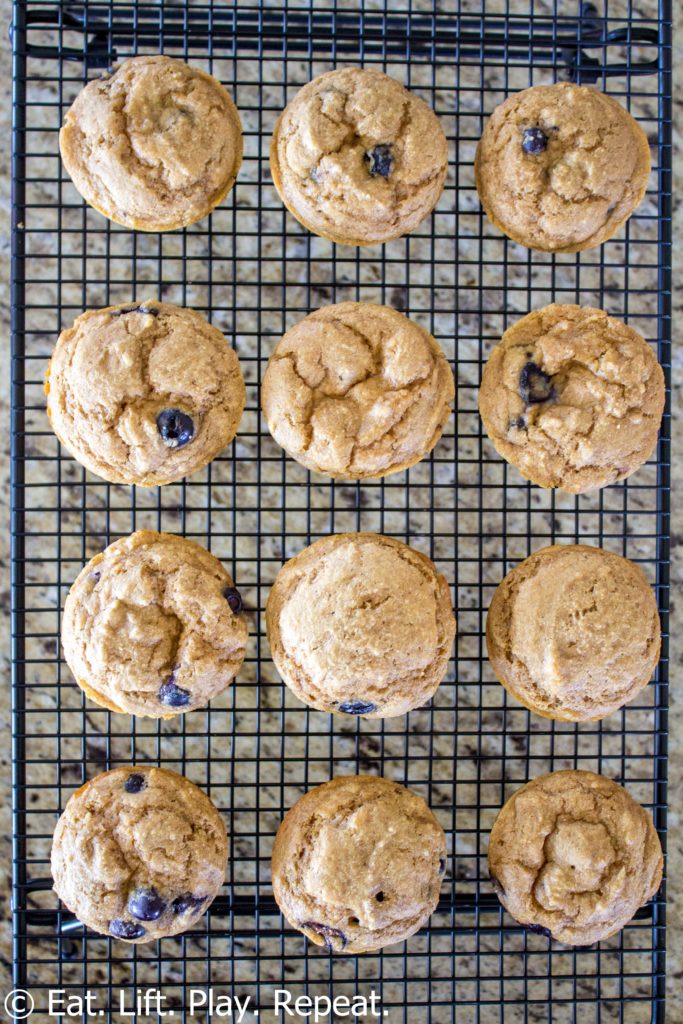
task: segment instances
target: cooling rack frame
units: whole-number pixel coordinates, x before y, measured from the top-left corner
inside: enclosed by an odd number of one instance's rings
[[[178,1020],[192,1020],[187,995],[192,987],[250,992],[265,1015],[278,982],[311,993],[379,990],[391,1021],[595,1020],[664,1021],[664,888],[621,936],[589,951],[558,949],[505,917],[485,878],[485,836],[497,806],[528,776],[568,764],[598,768],[624,781],[652,811],[663,840],[666,826],[670,449],[669,404],[654,465],[596,497],[563,500],[522,483],[486,443],[476,416],[476,386],[483,359],[499,331],[546,295],[584,302],[594,295],[653,340],[670,385],[671,347],[671,7],[661,1],[647,18],[630,3],[577,4],[573,16],[531,1],[519,14],[496,0],[444,13],[425,3],[256,4],[111,2],[14,2],[12,341],[12,555],[14,984],[31,991],[41,1012],[51,986],[98,993],[106,1021],[117,1020],[116,992],[163,982]],[[205,474],[163,493],[111,487],[80,471],[51,437],[39,396],[41,372],[56,333],[84,308],[144,295],[197,305],[233,338],[247,372],[249,400],[241,437]],[[372,528],[412,542],[433,556],[453,587],[461,625],[452,672],[430,709],[400,723],[329,725],[288,698],[272,670],[260,618],[269,583],[282,560],[327,531]],[[252,602],[252,646],[245,680],[224,703],[173,734],[100,713],[77,695],[58,654],[58,609],[84,558],[117,536],[147,523],[204,540],[224,560]],[[319,304],[354,297],[385,301],[420,319],[443,343],[458,375],[459,395],[453,430],[424,464],[381,483],[342,486],[305,473],[276,449],[258,418],[258,382],[278,333]],[[56,158],[56,129],[76,87],[126,55],[163,50],[218,69],[227,87],[262,104],[245,110],[246,172],[222,210],[194,229],[151,240],[113,227],[83,205]],[[203,924],[186,938],[133,949],[84,933],[52,896],[46,860],[50,831],[67,796],[80,781],[132,757],[176,766],[209,789],[229,821],[235,873]],[[280,920],[267,879],[268,848],[279,817],[299,792],[341,770],[383,771],[421,791],[437,810],[452,842],[450,874],[431,927],[401,946],[358,959],[323,956]],[[540,724],[495,690],[483,647],[484,610],[497,580],[522,556],[546,542],[580,539],[632,555],[652,574],[662,618],[664,648],[649,699],[594,727]],[[431,101],[447,126],[451,155],[448,187],[435,215],[410,238],[367,252],[316,241],[283,212],[270,184],[266,146],[276,111],[312,73],[353,61],[387,69]],[[532,255],[506,241],[484,220],[472,191],[473,146],[484,118],[508,91],[560,76],[606,88],[646,120],[657,159],[648,201],[613,243],[575,257]]]

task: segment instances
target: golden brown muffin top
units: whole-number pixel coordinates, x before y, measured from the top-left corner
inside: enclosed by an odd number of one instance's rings
[[[643,129],[616,100],[593,88],[566,83],[531,87],[508,98],[493,111],[485,127],[476,155],[475,174],[480,200],[489,218],[508,236],[532,249],[569,252],[595,247],[614,235],[644,198],[651,167],[649,145]]]
[[[51,866],[55,890],[62,901],[86,925],[99,932],[131,942],[146,942],[189,929],[214,898],[224,882],[228,851],[226,832],[221,816],[209,798],[185,777],[165,769],[136,766],[115,769],[93,778],[73,794],[57,824],[52,845]]]
[[[148,717],[170,717],[205,705],[232,682],[244,659],[248,632],[240,597],[229,574],[215,557],[199,545],[182,537],[141,530],[112,544],[85,566],[73,585],[65,602],[61,636],[65,657],[75,677],[88,696],[112,710]]]
[[[287,208],[310,231],[343,244],[363,245],[386,241],[411,232],[431,212],[443,190],[447,169],[448,148],[439,120],[429,106],[395,80],[377,70],[349,67],[322,74],[303,87],[288,105],[276,123],[270,157],[274,184]]]
[[[205,217],[232,189],[242,158],[242,141],[240,115],[226,90],[215,78],[181,60],[160,55],[135,57],[124,62],[115,72],[90,82],[79,94],[67,113],[60,135],[60,153],[75,186],[88,203],[109,218],[134,230],[164,231],[189,225]]]
[[[72,455],[88,469],[110,482],[155,486],[175,481],[207,465],[234,437],[245,405],[246,392],[237,356],[221,332],[193,310],[150,300],[139,303],[129,303],[86,312],[60,334],[47,371],[48,414],[55,433]]]
[[[649,681],[656,666],[660,649],[660,623],[655,596],[641,569],[631,561],[613,553],[587,545],[555,545],[537,551],[513,569],[498,586],[488,611],[486,628],[488,657],[499,679],[515,698],[534,712],[553,719],[569,721],[599,720],[633,699]]]
[[[452,371],[440,346],[429,333],[392,308],[375,304],[350,302],[323,307],[290,328],[275,347],[262,383],[262,406],[272,436],[291,456],[308,468],[340,479],[376,478],[405,469],[423,458],[436,444],[449,417],[455,389]]]
[[[661,881],[663,862],[661,846],[650,815],[620,786],[609,779],[591,772],[571,770],[555,772],[535,779],[516,792],[504,806],[495,822],[489,841],[489,866],[500,900],[512,916],[522,924],[549,932],[554,939],[568,945],[589,945],[616,933],[629,922],[637,910],[656,893]]]
[[[267,629],[272,657],[280,674],[299,699],[322,711],[371,717],[396,717],[428,702],[445,674],[455,633],[455,622],[448,585],[429,558],[395,539],[370,533],[351,533],[329,536],[314,543],[282,566],[267,602]]]
[[[437,905],[446,862],[445,833],[423,799],[397,783],[373,776],[348,776],[335,779],[308,792],[287,813],[277,833],[272,856],[273,887],[276,900],[286,919],[317,945],[325,945],[329,951],[353,954],[381,948],[409,937],[425,923]]]
[[[479,396],[479,409],[487,433],[499,453],[525,477],[544,487],[555,487],[570,493],[583,493],[628,477],[649,458],[655,448],[665,401],[664,375],[651,347],[634,329],[599,309],[567,304],[554,304],[532,312],[511,326],[492,352],[484,369]]]

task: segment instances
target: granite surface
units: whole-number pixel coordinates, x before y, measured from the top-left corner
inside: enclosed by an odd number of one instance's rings
[[[673,501],[674,513],[672,527],[674,565],[672,569],[672,619],[670,749],[671,763],[669,860],[668,864],[669,924],[669,1021],[683,1021],[683,896],[680,883],[681,871],[683,867],[683,846],[679,827],[683,810],[683,700],[677,692],[677,670],[683,663],[683,652],[676,629],[683,606],[683,568],[676,557],[683,539],[683,502]],[[9,774],[9,744],[5,743],[0,748],[0,764],[2,768],[2,785],[0,789],[3,798],[0,802],[0,840],[3,844],[0,854],[3,871],[0,878],[0,899],[2,903],[2,924],[0,928],[0,994],[9,988],[8,982],[12,956],[9,941],[9,873],[8,869],[11,861],[9,801],[10,797]],[[8,289],[9,271],[9,226],[10,208],[9,185],[9,146],[4,146],[0,152],[0,245],[2,261],[2,277],[0,281],[0,316],[3,326],[3,342],[7,347],[9,338],[9,293]],[[0,612],[4,622],[2,634],[2,662],[3,676],[7,678],[9,656],[7,616],[9,603],[7,510],[9,466],[5,457],[1,469],[0,492],[5,528],[0,535],[0,556],[5,573],[0,590]],[[4,43],[0,56],[0,84],[3,102],[0,106],[0,124],[7,139],[9,130],[9,93],[10,71],[8,48]],[[80,720],[80,698],[69,689],[65,689],[62,713],[62,727],[67,729],[70,722],[74,726],[68,731],[75,734]],[[672,400],[675,434],[680,433],[680,418],[678,414],[683,383],[683,360],[677,348],[674,355],[674,389]],[[260,779],[266,793],[269,779],[269,759],[276,760],[278,756],[278,740],[264,735],[260,752],[262,766]],[[0,410],[3,425],[4,451],[9,452],[8,406],[9,402],[8,374],[0,376]],[[101,280],[92,282],[87,298],[88,305],[94,305],[101,301],[119,301],[118,294],[108,288],[107,282]],[[149,281],[153,280],[155,251],[153,242],[141,240],[138,255],[141,261],[142,275],[149,271]],[[76,260],[73,269],[74,286],[66,286],[60,298],[64,305],[76,308],[81,300],[80,286],[78,282],[78,266]],[[0,689],[0,732],[8,737],[10,732],[9,705],[9,685]],[[228,761],[218,759],[212,772],[211,785],[219,788],[230,780]],[[683,95],[679,85],[675,105],[677,118],[676,133],[676,153],[680,164],[680,133],[683,128]],[[54,724],[53,709],[46,699],[44,710],[44,720],[32,719],[37,732],[44,732],[47,737]],[[278,559],[291,552],[281,552],[274,541],[272,547],[260,550],[261,556],[267,558],[267,572],[276,570]],[[217,501],[229,504],[231,483],[228,477],[222,478],[217,470]],[[191,756],[195,750],[200,757],[201,738],[182,735],[182,757]],[[142,729],[137,745],[137,751],[154,755],[154,740],[151,732]],[[164,740],[168,757],[178,757],[179,737],[170,729]],[[0,11],[0,38],[5,40],[10,11],[9,0],[2,0]],[[202,305],[206,300],[206,291],[199,286],[181,299],[189,304]],[[80,543],[75,543],[61,554],[72,561],[74,565],[83,556]],[[88,492],[95,518],[102,513],[101,494],[94,489]],[[166,527],[172,531],[177,528],[180,520],[172,510],[164,513]],[[683,474],[682,463],[674,458],[672,470],[674,486],[678,485]],[[51,438],[36,440],[37,450],[48,454],[53,451]],[[169,275],[173,274],[173,258],[180,254],[169,240],[169,248],[164,250],[164,254],[169,256]],[[674,185],[674,206],[676,222],[680,231],[681,205]],[[75,476],[69,477],[69,468],[65,464],[64,471],[65,496],[70,495],[69,485],[74,485]],[[349,523],[345,523],[343,508],[337,520],[337,529],[353,528],[353,517],[349,516]],[[306,511],[302,510],[300,519],[293,523],[292,533],[307,528],[305,521]],[[420,738],[419,721],[416,727],[415,750],[424,742],[426,750],[430,740]],[[45,257],[46,277],[50,276],[51,266],[49,246],[46,242]],[[117,756],[125,757],[126,741],[115,739],[114,744],[120,752]],[[38,574],[34,581],[37,587],[48,587],[49,576],[42,577]],[[680,280],[680,272],[683,267],[679,248],[674,250],[678,264],[676,278]],[[96,734],[97,712],[89,715],[89,729]],[[284,781],[295,790],[299,780],[294,771],[292,775]],[[324,508],[324,501],[314,493],[311,498],[314,507]],[[250,540],[245,538],[246,549],[240,552],[240,557],[247,557],[255,551],[249,548]],[[190,491],[185,497],[191,509],[198,492]],[[303,252],[294,252],[291,274],[296,274],[296,259],[304,256]],[[262,495],[269,496],[267,478],[259,483]],[[54,300],[54,294],[47,283],[45,289],[45,301]],[[54,176],[55,169],[52,161],[45,171],[46,178]],[[676,316],[682,304],[680,296],[675,295],[674,310]],[[263,710],[262,724],[267,730],[269,708]],[[275,277],[270,283],[276,302],[278,284]],[[171,294],[164,296],[172,301],[182,301],[171,287]],[[361,273],[370,275],[372,271],[369,264],[361,264]],[[86,554],[92,554],[99,544],[94,536],[89,542],[93,547]],[[48,336],[53,324],[47,319],[42,328]],[[352,738],[348,745],[348,758],[354,758]],[[273,939],[272,956],[279,956],[276,940]],[[652,9],[646,2],[637,6],[647,13]],[[440,328],[446,334],[450,328],[445,318]],[[493,334],[498,327],[493,318],[488,326]],[[610,4],[610,14],[614,17],[619,4]],[[322,751],[329,739],[321,734],[320,742]],[[249,854],[249,843],[245,838],[242,853]],[[152,502],[148,513],[155,518],[157,511]],[[73,526],[77,527],[80,513],[74,512]],[[274,94],[266,99],[274,105],[279,99]],[[354,274],[358,268],[349,260],[350,274]],[[141,509],[138,525],[143,525],[145,510]],[[302,292],[299,300],[304,307],[308,297]],[[464,5],[467,10],[478,10],[478,4]],[[321,294],[312,300],[312,304],[325,301]],[[40,897],[48,894],[38,894],[38,906],[47,905]],[[214,953],[220,954],[220,943],[214,942]],[[627,1018],[639,1024],[643,1018],[633,1016]],[[277,488],[274,480],[273,500],[277,501]],[[436,552],[437,559],[442,553],[437,539]],[[537,12],[544,9],[542,4],[535,4],[534,8]],[[275,722],[279,713],[275,706],[272,710]],[[81,747],[76,743],[73,748],[76,757]],[[265,323],[275,333],[278,325]],[[398,748],[395,757],[400,764],[401,752]],[[323,774],[328,770],[324,761],[320,770]],[[497,738],[493,735],[490,741],[493,749]],[[150,259],[149,268],[145,270],[145,258]],[[249,494],[249,500],[253,503],[255,492]],[[112,529],[126,529],[113,523]],[[43,336],[41,352],[47,343]],[[419,279],[419,268],[415,268],[415,276]],[[678,19],[683,18],[678,4]],[[247,454],[252,452],[245,440]],[[540,732],[537,738],[541,744],[543,736]],[[465,363],[462,373],[467,374],[468,370]],[[236,552],[226,552],[228,559]],[[371,507],[367,512],[368,517],[373,515]],[[373,492],[369,491],[370,503],[373,499]],[[466,310],[462,321],[467,324]],[[145,980],[143,972],[137,981]],[[75,781],[66,779],[65,786]],[[267,466],[264,462],[264,474],[267,474]],[[246,874],[243,882],[248,883],[249,879]],[[339,293],[338,300],[347,296]],[[472,851],[460,850],[461,855]],[[514,549],[514,538],[509,542]],[[201,251],[195,255],[201,260]],[[371,764],[371,746],[368,757]],[[644,552],[647,543],[643,538]],[[339,750],[344,752],[345,748],[340,745]],[[46,822],[52,819],[46,814]],[[294,482],[300,479],[293,475]],[[120,521],[124,523],[124,512]],[[370,524],[368,528],[379,528]],[[273,776],[274,783],[280,781]],[[461,879],[464,885],[468,879]],[[201,493],[197,497],[201,503]],[[390,523],[383,528],[391,528]],[[251,681],[248,676],[246,686]],[[682,49],[678,56],[683,57]],[[49,827],[46,823],[46,835]],[[539,977],[539,986],[543,983]]]
[[[0,639],[0,662],[3,684],[0,688],[0,730],[6,736],[10,736],[10,633],[9,616],[10,594],[9,521],[9,458],[10,446],[9,413],[10,404],[9,383],[10,311],[10,219],[11,195],[10,172],[10,149],[5,145],[0,153],[0,316],[2,324],[2,344],[6,371],[1,375],[0,400],[0,412],[3,439],[0,484],[2,516],[0,534],[0,563],[2,567],[2,580],[0,584],[0,615],[2,619],[2,635]],[[12,826],[10,810],[11,797],[10,764],[10,751],[8,742],[0,752],[1,791],[0,808],[0,859],[3,866],[0,888],[1,915],[0,934],[0,991],[6,992],[10,987],[12,960],[11,931],[11,846]],[[11,16],[11,4],[5,0],[0,8],[0,77],[2,85],[2,98],[0,105],[3,132],[7,138],[11,123],[11,56],[9,50],[8,33]]]

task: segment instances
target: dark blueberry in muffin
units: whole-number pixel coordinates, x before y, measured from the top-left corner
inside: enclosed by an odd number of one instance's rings
[[[439,863],[439,873],[442,874],[445,872],[446,868],[446,862],[445,858],[440,858]]]
[[[525,153],[532,155],[537,155],[546,150],[548,143],[548,138],[540,128],[536,127],[524,129],[522,139],[522,147]]]
[[[113,919],[110,923],[109,928],[110,934],[121,939],[133,940],[142,938],[146,933],[145,929],[139,924],[121,919]]]
[[[141,774],[129,774],[124,783],[124,791],[131,794],[136,794],[145,788],[146,782],[145,777]]]
[[[525,429],[526,425],[525,417],[521,416],[511,420],[509,424],[510,429],[514,429],[521,430]]]
[[[542,935],[551,938],[551,932],[545,927],[541,925],[535,924],[529,924],[524,926],[530,931],[536,934]]]
[[[314,931],[323,938],[326,949],[331,952],[336,951],[342,951],[345,947],[347,943],[346,935],[339,930],[323,924],[315,922],[305,922],[300,926],[305,929],[307,928]]]
[[[534,362],[527,362],[521,370],[519,378],[519,392],[522,399],[527,405],[540,403],[550,400],[553,396],[554,391],[551,377],[546,374]]]
[[[206,896],[195,896],[190,893],[186,893],[175,898],[170,906],[175,914],[183,914],[189,911],[196,912],[202,907],[206,900]]]
[[[135,313],[146,314],[155,317],[159,317],[159,310],[153,307],[149,308],[144,305],[139,305],[135,304],[113,311],[111,315],[116,317],[128,314],[129,313]]]
[[[128,903],[128,910],[131,915],[139,920],[146,921],[153,921],[158,919],[166,908],[166,903],[160,896],[155,889],[151,888],[137,889],[130,897]]]
[[[186,706],[190,703],[190,692],[176,685],[174,681],[172,677],[160,687],[158,696],[161,703],[167,706],[176,708]]]
[[[369,166],[369,173],[373,176],[380,176],[387,178],[391,174],[393,163],[390,146],[381,144],[366,152],[365,158]]]
[[[362,715],[369,714],[376,711],[377,707],[374,703],[358,700],[354,700],[339,704],[338,711],[344,714],[355,715]]]
[[[164,443],[169,447],[174,448],[183,447],[192,441],[194,437],[194,422],[189,415],[177,409],[164,409],[158,416],[156,422],[158,431]]]
[[[241,595],[237,588],[233,587],[226,587],[223,592],[223,594],[234,614],[238,614],[241,613],[244,607]]]

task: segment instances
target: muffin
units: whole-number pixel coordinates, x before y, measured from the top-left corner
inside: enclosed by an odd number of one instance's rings
[[[306,793],[287,813],[280,826],[273,847],[272,876],[275,899],[287,921],[317,945],[326,947],[327,952],[362,953],[405,940],[425,924],[437,906],[446,863],[446,839],[442,828],[423,799],[395,782],[372,776],[348,776],[335,779]]]
[[[267,601],[266,620],[271,655],[280,675],[296,696],[307,705],[329,713],[376,718],[397,717],[425,704],[434,694],[445,675],[456,629],[448,585],[429,558],[395,539],[371,533],[351,533],[328,536],[310,545],[281,568]]]
[[[226,831],[221,816],[209,798],[194,783],[172,771],[154,767],[130,766],[106,772],[87,782],[71,796],[58,822],[52,843],[51,866],[55,893],[83,924],[98,932],[127,942],[142,943],[177,934],[193,927],[221,889],[224,882],[228,855]]]
[[[480,200],[489,220],[509,237],[529,248],[553,252],[575,252],[595,247],[612,237],[640,204],[645,195],[651,168],[649,145],[643,129],[617,101],[595,89],[568,83],[534,86],[509,97],[494,110],[487,123],[476,152],[475,178]]]
[[[231,684],[244,659],[248,634],[241,597],[229,574],[215,557],[199,545],[182,537],[142,530],[111,544],[86,565],[72,586],[65,603],[61,634],[65,658],[79,686],[91,700],[110,710],[144,717],[167,718],[204,706]]]
[[[484,428],[499,454],[535,484],[575,494],[588,492],[628,477],[650,457],[655,449],[665,401],[664,375],[652,349],[635,330],[600,309],[554,304],[528,314],[507,330],[485,365],[479,395],[479,406]]]
[[[660,623],[655,595],[640,568],[625,558],[601,549],[583,545],[555,545],[541,549],[515,567],[498,586],[488,611],[486,629],[488,656],[498,679],[513,697],[535,714],[562,721],[589,721],[601,719],[633,700],[649,681],[657,664],[660,651]]]
[[[147,231],[167,231],[187,226],[204,218],[226,198],[233,186],[242,160],[242,134],[239,113],[227,91],[215,78],[181,60],[159,55],[134,57],[124,62],[116,71],[91,82],[83,88],[68,111],[58,139],[63,163],[75,186],[86,202],[106,217],[129,228]]]
[[[310,231],[340,244],[363,245],[385,242],[411,232],[432,212],[443,190],[448,164],[448,144],[438,119],[429,106],[390,77],[374,69],[349,67],[322,74],[303,87],[288,105],[276,123],[270,150],[270,163],[273,182],[286,208]]]
[[[488,852],[489,870],[501,903],[517,921],[566,945],[587,946],[611,936],[622,929],[659,888],[663,867],[662,847],[650,816],[623,788],[607,778],[587,771],[567,770],[541,776],[519,789],[502,808],[491,832]]]
[[[262,383],[262,408],[272,437],[294,458],[308,469],[341,479],[377,478],[409,468],[427,455],[436,444],[451,413],[455,390],[453,374],[442,349],[429,333],[392,308],[368,303],[349,302],[321,308],[290,328],[277,345],[271,357]]]
[[[150,487],[176,481],[206,466],[234,438],[244,408],[246,392],[237,356],[221,332],[192,310],[152,301],[124,304],[84,313],[60,336],[47,370],[45,388],[48,397],[47,412],[58,439],[85,468],[108,481]]]

